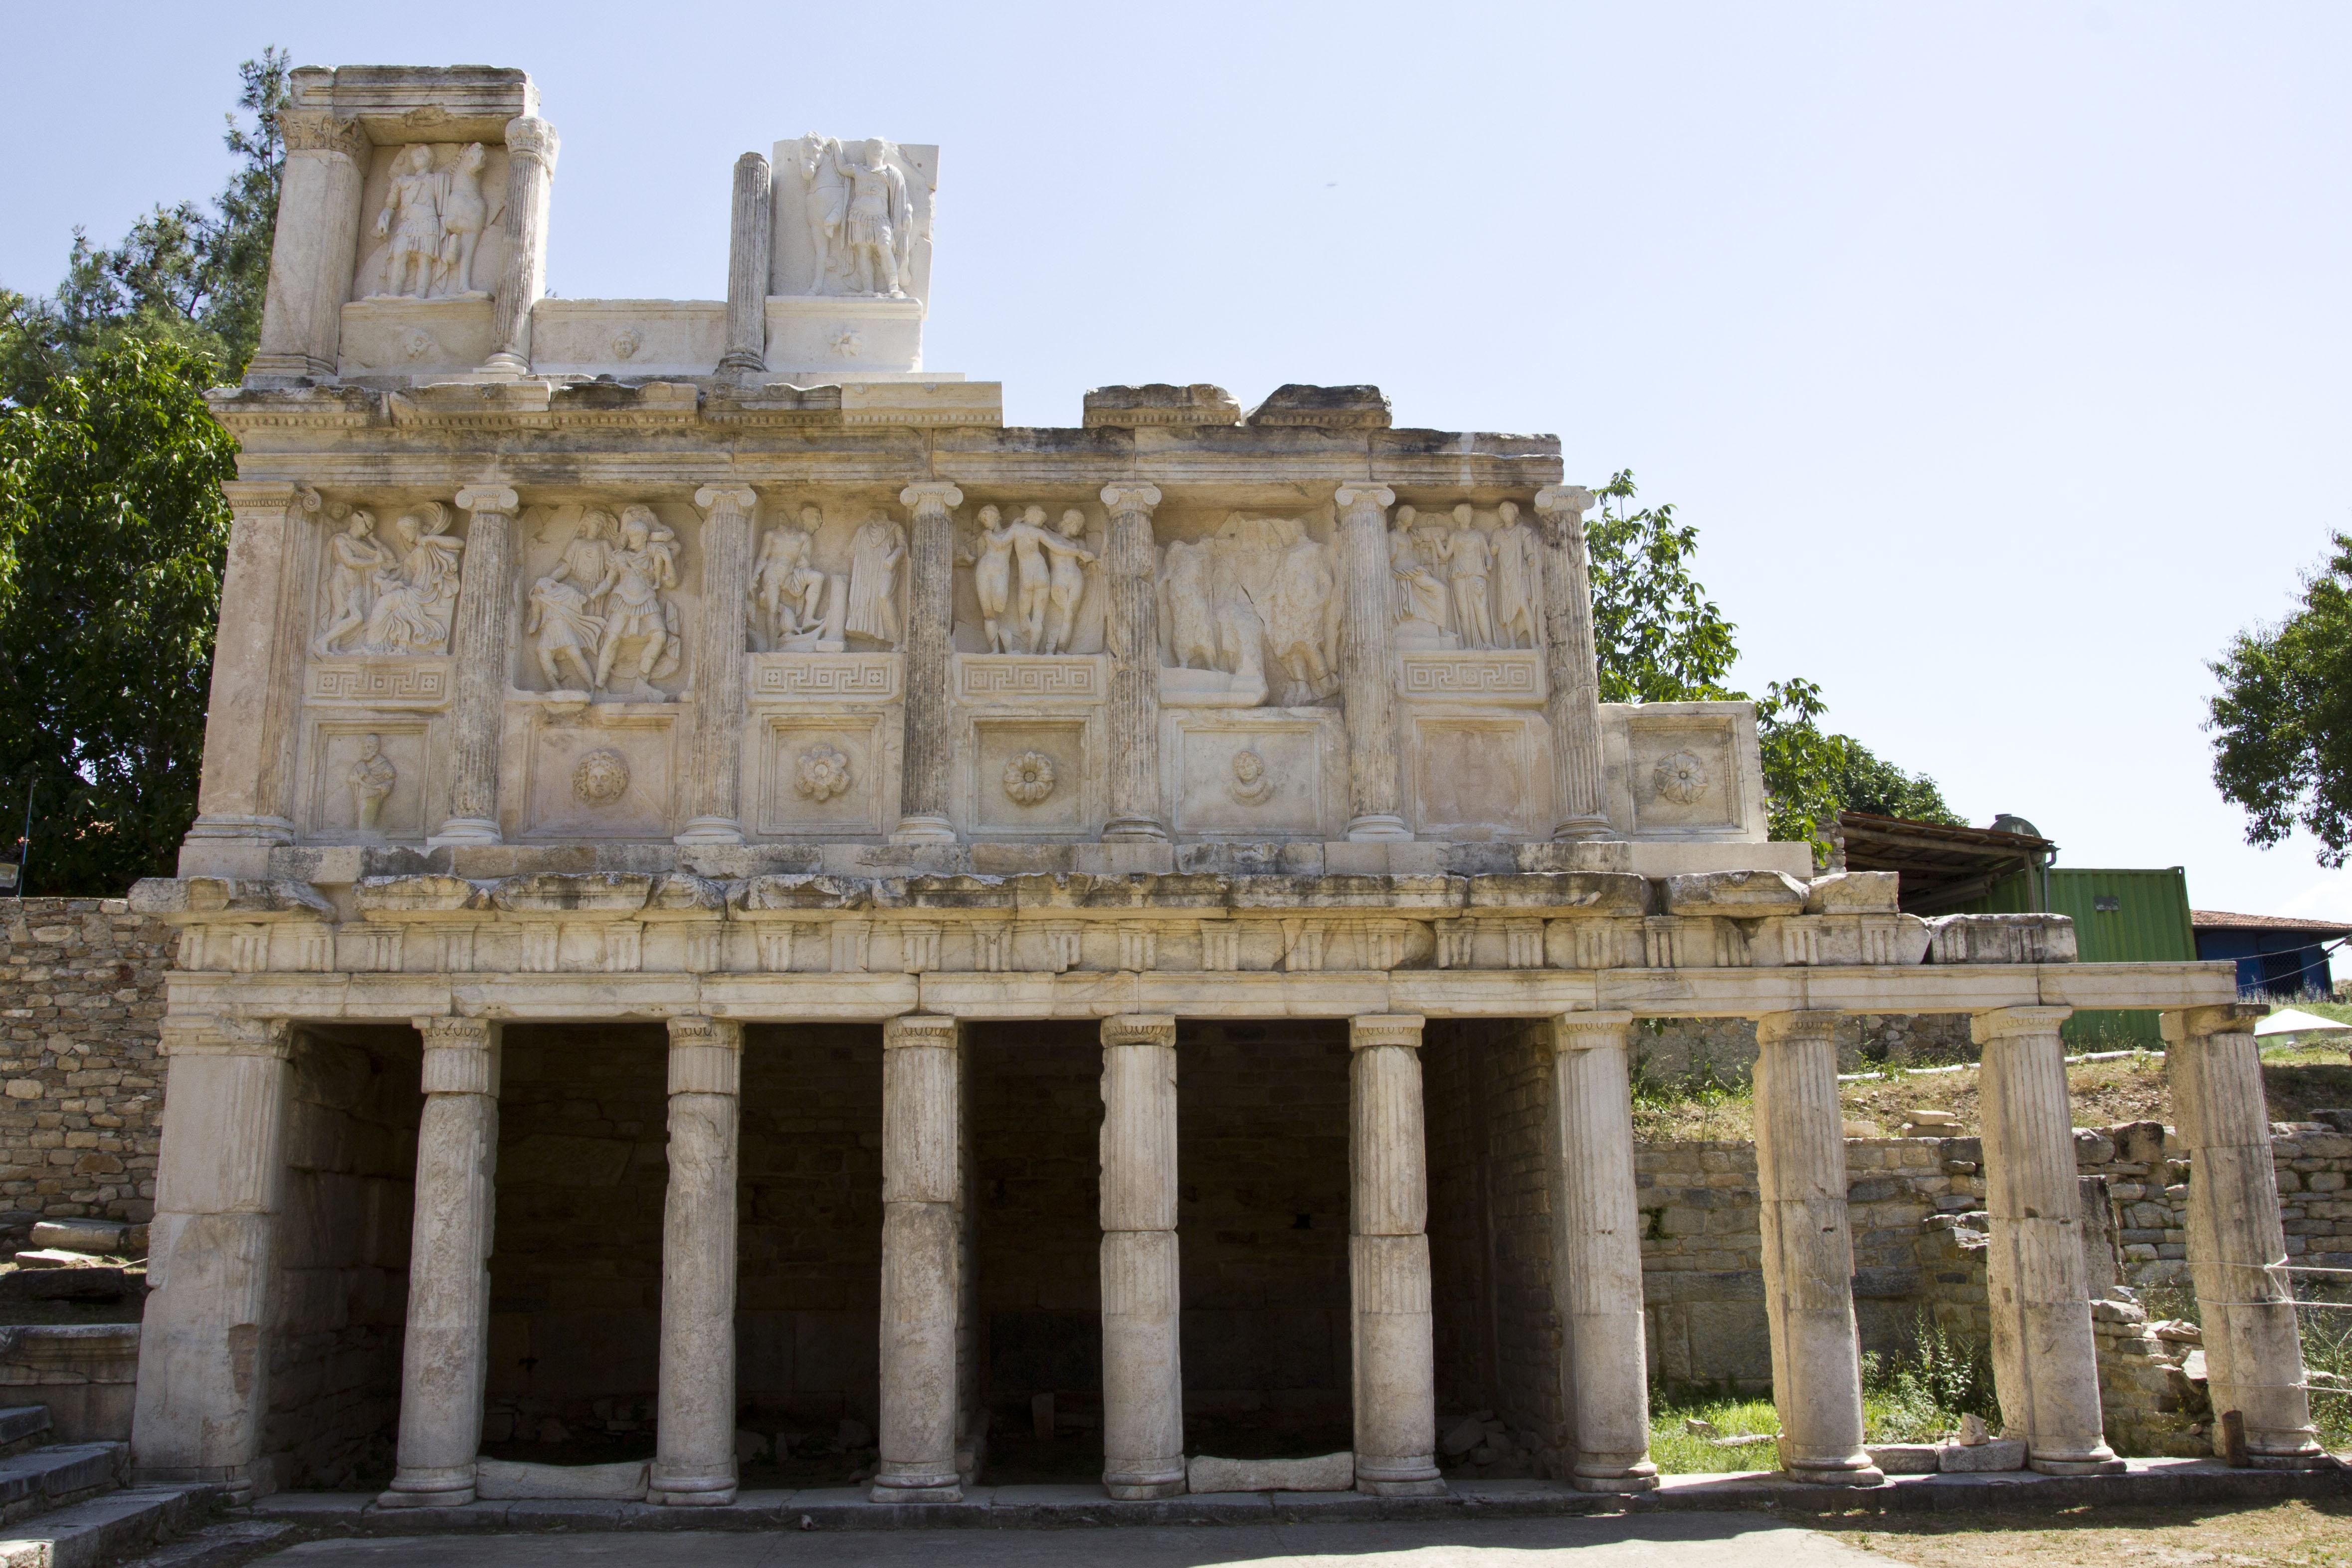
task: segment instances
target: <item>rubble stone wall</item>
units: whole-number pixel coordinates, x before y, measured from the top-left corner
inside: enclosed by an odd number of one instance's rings
[[[1727,1083],[1748,1079],[1759,1054],[1755,1020],[1729,1017],[1648,1019],[1637,1026],[1633,1037],[1634,1072],[1657,1079],[1672,1080],[1709,1076]],[[1885,1065],[1918,1067],[1978,1060],[1967,1014],[1855,1015],[1840,1019],[1836,1037],[1841,1073]]]

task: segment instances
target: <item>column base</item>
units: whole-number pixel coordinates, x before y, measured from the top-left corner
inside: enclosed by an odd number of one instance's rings
[[[502,840],[499,826],[495,821],[479,818],[453,817],[446,821],[437,832],[427,837],[427,849],[454,845],[476,846],[499,844]]]
[[[964,1491],[960,1480],[951,1477],[949,1480],[940,1483],[914,1485],[893,1484],[877,1479],[870,1489],[869,1500],[876,1503],[959,1502],[964,1501]]]
[[[714,374],[719,375],[732,375],[746,376],[755,374],[765,375],[766,370],[764,350],[756,352],[744,348],[736,348],[729,351],[719,363]]]
[[[2038,1473],[2057,1476],[2123,1474],[2128,1468],[2123,1459],[2111,1455],[2104,1459],[2068,1458],[2061,1459],[2029,1458],[2026,1468]]]
[[[737,1483],[730,1479],[722,1489],[706,1490],[679,1490],[649,1485],[646,1500],[652,1505],[672,1507],[717,1507],[732,1505],[736,1500],[738,1494]]]
[[[1100,837],[1106,842],[1166,842],[1170,837],[1164,826],[1154,819],[1139,816],[1114,816],[1104,827]]]
[[[1368,814],[1350,819],[1345,837],[1349,841],[1411,841],[1415,835],[1401,816],[1391,814]]]
[[[1353,1489],[1360,1494],[1385,1497],[1437,1497],[1448,1495],[1447,1487],[1442,1478],[1421,1480],[1373,1480],[1360,1477]]]
[[[745,836],[740,823],[732,819],[714,816],[703,816],[690,819],[682,832],[674,837],[673,843],[681,846],[713,845],[733,846],[745,843]]]
[[[1569,1478],[1571,1485],[1579,1490],[1599,1493],[1627,1493],[1656,1490],[1660,1483],[1655,1464],[1643,1459],[1638,1464],[1619,1468],[1574,1470]]]
[[[377,1496],[376,1506],[386,1509],[458,1507],[468,1505],[477,1500],[475,1467],[469,1465],[461,1467],[423,1468],[398,1473],[387,1489]]]
[[[1370,1495],[1396,1497],[1446,1496],[1446,1488],[1432,1454],[1398,1457],[1370,1456],[1359,1453],[1354,1458],[1355,1490]]]
[[[510,351],[503,350],[488,357],[475,374],[488,379],[518,379],[530,374],[530,365],[522,356]]]
[[[1145,1482],[1130,1481],[1114,1482],[1106,1477],[1103,1486],[1108,1497],[1117,1500],[1157,1500],[1186,1495],[1187,1480],[1180,1474],[1175,1479]]]
[[[890,835],[892,844],[956,844],[959,840],[953,826],[945,816],[933,815],[910,815],[902,817]]]
[[[1584,842],[1612,837],[1612,828],[1605,816],[1593,816],[1571,817],[1562,821],[1552,830],[1551,838],[1556,842]]]
[[[1830,1460],[1795,1463],[1784,1461],[1781,1473],[1792,1481],[1807,1484],[1853,1487],[1873,1487],[1885,1483],[1885,1473],[1864,1454],[1847,1461]]]
[[[254,387],[284,387],[305,381],[331,381],[336,377],[338,368],[330,362],[303,353],[257,353],[247,363],[242,384]]]
[[[2328,1468],[2334,1461],[2325,1450],[2315,1445],[2307,1450],[2271,1452],[2250,1451],[2247,1457],[2247,1468],[2270,1470],[2310,1470]]]

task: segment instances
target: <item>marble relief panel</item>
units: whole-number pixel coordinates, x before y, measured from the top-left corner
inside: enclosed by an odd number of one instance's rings
[[[954,782],[962,828],[975,835],[1071,836],[1097,833],[1107,812],[1107,784],[1098,762],[1104,749],[1103,726],[1099,709],[1089,711],[995,711],[959,714]]]
[[[1179,834],[1243,837],[1326,835],[1345,823],[1346,736],[1339,714],[1328,709],[1232,710],[1170,710],[1163,712],[1161,741],[1163,787]]]
[[[686,501],[621,499],[537,503],[524,509],[518,533],[520,602],[510,679],[516,688],[563,703],[669,702],[691,684],[690,643],[694,620],[700,611],[700,520]]]
[[[1531,714],[1416,713],[1412,718],[1405,751],[1410,816],[1415,834],[1467,840],[1526,837],[1546,830],[1551,788],[1544,762],[1542,720]]]
[[[746,608],[749,645],[753,653],[887,653],[904,647],[908,610],[908,527],[904,508],[877,492],[874,497],[788,494],[762,498],[761,534],[752,570],[751,602]]]
[[[761,716],[746,753],[747,786],[755,792],[754,832],[765,836],[873,837],[884,833],[898,814],[899,735],[894,714],[836,709],[814,710],[769,710]]]
[[[1742,715],[1753,713],[1743,705],[1653,704],[1623,710],[1622,723],[1605,726],[1604,742],[1612,784],[1634,830],[1645,837],[1730,837],[1749,828],[1751,784],[1740,764],[1739,728]]]
[[[305,741],[303,836],[313,841],[359,843],[422,839],[432,821],[428,793],[435,780],[430,721],[422,715],[349,713],[312,717]]]
[[[1339,637],[1342,610],[1341,573],[1328,511],[1283,517],[1223,510],[1171,514],[1156,521],[1160,541],[1157,582],[1161,702],[1173,706],[1218,708],[1307,707],[1336,701],[1339,686]]]
[[[667,838],[674,832],[679,709],[659,704],[561,705],[510,701],[500,801],[509,836],[534,838]]]
[[[960,652],[1012,656],[1097,655],[1105,647],[1107,516],[1099,504],[1013,500],[965,505],[958,524],[952,647]]]

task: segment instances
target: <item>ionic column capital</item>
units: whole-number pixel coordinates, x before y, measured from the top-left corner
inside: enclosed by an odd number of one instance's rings
[[[741,1025],[736,1020],[688,1015],[668,1019],[670,1045],[667,1089],[669,1094],[711,1094],[733,1097],[740,1093]]]
[[[1163,499],[1162,493],[1157,486],[1149,483],[1107,484],[1099,492],[1100,500],[1115,515],[1140,513],[1148,514],[1160,504]]]
[[[1380,1015],[1353,1016],[1349,1021],[1349,1045],[1351,1051],[1379,1047],[1400,1047],[1417,1049],[1422,1044],[1425,1017],[1418,1015]]]
[[[1384,485],[1350,485],[1339,487],[1335,493],[1335,504],[1344,518],[1367,512],[1384,513],[1395,501],[1394,492]]]
[[[934,1015],[904,1015],[884,1022],[884,1049],[913,1047],[955,1048],[959,1042],[957,1020],[951,1016]]]
[[[2269,1012],[2263,1005],[2239,1003],[2167,1011],[2160,1015],[2161,1035],[2168,1044],[2179,1044],[2193,1038],[2229,1034],[2250,1034],[2258,1021]]]
[[[1814,1043],[1833,1041],[1836,1026],[1842,1016],[1837,1011],[1782,1011],[1766,1015],[1756,1020],[1759,1046]]]
[[[757,495],[751,486],[723,483],[708,484],[696,490],[694,504],[717,521],[721,514],[747,518],[756,510]]]
[[[1971,1041],[1982,1047],[1996,1039],[2012,1036],[2053,1036],[2074,1010],[2069,1006],[2025,1006],[1996,1009],[1970,1016]]]
[[[924,481],[907,486],[900,493],[900,503],[915,510],[918,519],[943,517],[963,502],[963,494],[955,484],[942,481]]]
[[[1553,1050],[1559,1054],[1601,1048],[1626,1049],[1635,1016],[1628,1011],[1578,1011],[1559,1016],[1553,1019]]]
[[[1144,1015],[1119,1015],[1103,1018],[1100,1028],[1101,1043],[1106,1047],[1134,1046],[1173,1047],[1176,1042],[1176,1019],[1171,1016]]]
[[[560,139],[550,122],[536,117],[519,117],[509,121],[505,129],[505,142],[510,155],[535,161],[551,174],[554,170],[560,151]]]
[[[1537,492],[1533,500],[1534,509],[1540,514],[1548,516],[1562,512],[1571,513],[1579,516],[1593,508],[1597,500],[1593,492],[1582,486],[1571,485],[1557,485],[1544,488]]]
[[[497,481],[485,481],[461,488],[455,496],[456,506],[470,513],[489,513],[511,516],[516,510],[520,501],[517,493],[513,489]]]

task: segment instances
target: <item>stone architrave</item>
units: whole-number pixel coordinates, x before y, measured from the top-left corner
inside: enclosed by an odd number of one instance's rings
[[[908,549],[908,613],[904,643],[905,683],[901,818],[891,837],[893,843],[954,843],[957,837],[948,814],[952,749],[948,669],[953,601],[954,526],[951,510],[962,503],[962,492],[951,483],[924,482],[908,486],[899,498],[912,515]]]
[[[268,1397],[270,1306],[276,1295],[277,1233],[285,1167],[284,1139],[293,1031],[284,1020],[258,1022],[191,1018],[166,1022],[163,1045],[170,1073],[149,1258],[149,1295],[142,1323],[131,1450],[132,1471],[143,1485],[224,1485],[236,1500],[249,1500],[257,1477]]]
[[[2249,1462],[2264,1468],[2317,1468],[2330,1462],[2312,1424],[2293,1287],[2280,1266],[2287,1254],[2253,1025],[2266,1011],[2258,1005],[2232,1005],[2168,1012],[2161,1017],[2179,1134],[2189,1150],[2190,1168],[2187,1247],[2202,1323],[2209,1392],[2214,1412],[2242,1412]]]
[[[1427,1235],[1427,1173],[1420,1047],[1424,1021],[1420,1016],[1362,1016],[1350,1020],[1351,1201],[1350,1268],[1354,1326],[1356,1485],[1359,1491],[1387,1496],[1438,1496],[1445,1489],[1435,1461],[1435,1397],[1431,1268]]]
[[[497,1149],[500,1025],[481,1019],[443,1016],[415,1020],[423,1039],[424,1107],[419,1123],[407,1317],[405,1321],[396,1474],[378,1500],[381,1507],[461,1506],[474,1500],[488,1365],[490,1249]]]
[[[1759,1056],[1754,1070],[1756,1146],[1766,1302],[1770,1329],[1774,1398],[1782,1426],[1779,1449],[1783,1470],[1798,1480],[1837,1485],[1874,1485],[1884,1478],[1865,1450],[1858,1337],[1852,1299],[1853,1254],[1843,1133],[1837,1096],[1833,1011],[1772,1013],[1758,1020]]]
[[[884,1026],[883,1241],[880,1360],[880,1451],[871,1495],[876,1501],[959,1501],[963,1496],[957,1459],[959,1397],[958,1331],[962,1271],[961,1063],[959,1025],[950,1017],[913,1014],[891,1019]]]
[[[221,631],[215,639],[196,817],[180,856],[182,874],[262,875],[269,847],[292,840],[293,757],[302,656],[309,641],[312,584],[320,546],[314,520],[323,506],[318,492],[289,483],[232,480],[222,485],[234,514],[222,592]]]
[[[687,796],[693,815],[676,840],[680,844],[740,844],[745,837],[740,820],[740,758],[747,659],[746,624],[750,609],[756,494],[747,486],[718,485],[702,486],[693,499],[707,516],[702,534],[703,585],[694,677],[696,700]]]
[[[1570,1479],[1578,1489],[1592,1491],[1654,1490],[1658,1471],[1647,1456],[1648,1415],[1640,1215],[1637,1205],[1628,1059],[1633,1015],[1627,1011],[1564,1014],[1551,1025],[1554,1053],[1552,1154],[1559,1175],[1553,1294],[1568,1338],[1561,1369],[1574,1449]]]
[[[716,368],[719,375],[749,375],[765,372],[766,310],[772,237],[772,173],[770,159],[755,152],[745,152],[734,167],[727,309],[728,349]]]
[[[738,1151],[741,1026],[729,1019],[682,1016],[669,1020],[668,1089],[669,1175],[664,1218],[656,1454],[648,1481],[647,1500],[675,1506],[716,1506],[733,1502],[736,1496],[734,1321],[737,1280]]]
[[[1114,1499],[1140,1500],[1181,1495],[1186,1488],[1181,1355],[1177,1163],[1176,1025],[1173,1016],[1120,1016],[1104,1019],[1101,1093],[1106,1112],[1100,1131],[1100,1187],[1105,1487]]]
[[[1556,841],[1576,841],[1611,837],[1602,792],[1602,749],[1590,576],[1583,515],[1594,503],[1593,493],[1580,486],[1553,486],[1538,491],[1533,501],[1543,525],[1542,616],[1548,677],[1547,717],[1551,732],[1558,825],[1551,835]]]
[[[1385,514],[1395,495],[1384,485],[1343,486],[1334,495],[1340,520],[1339,551],[1343,578],[1342,686],[1349,740],[1349,788],[1350,816],[1346,837],[1352,840],[1401,840],[1413,837],[1399,810],[1401,795],[1391,668],[1394,637],[1391,579]]]
[[[2111,1473],[2125,1468],[2104,1440],[2096,1350],[2092,1326],[2071,1113],[2059,1028],[2072,1008],[2021,1007],[1978,1015],[1971,1019],[1971,1037],[1982,1047],[1981,1120],[1990,1238],[1988,1282],[1995,1381],[2007,1437],[2023,1439],[2031,1468],[2052,1474]]]
[[[514,607],[512,519],[519,502],[514,489],[488,480],[457,491],[457,505],[470,515],[451,642],[453,689],[449,731],[451,758],[448,816],[428,844],[497,844],[502,839],[499,814],[499,743],[504,721],[503,701],[509,679],[508,645]]]
[[[546,242],[551,183],[561,142],[551,124],[530,115],[509,121],[504,136],[509,154],[507,206],[513,241],[505,272],[495,292],[492,342],[499,345],[482,368],[485,374],[503,377],[521,377],[530,372],[531,309],[544,291]]]
[[[1113,841],[1163,841],[1168,836],[1160,810],[1158,612],[1152,513],[1162,499],[1161,490],[1150,484],[1113,484],[1099,492],[1110,516],[1105,576],[1109,591],[1105,645],[1110,658],[1108,718],[1110,814],[1102,837]]]
[[[341,310],[355,261],[368,137],[356,121],[320,110],[292,110],[279,117],[286,151],[259,342],[247,370],[247,379],[263,384],[332,378],[337,374]]]

